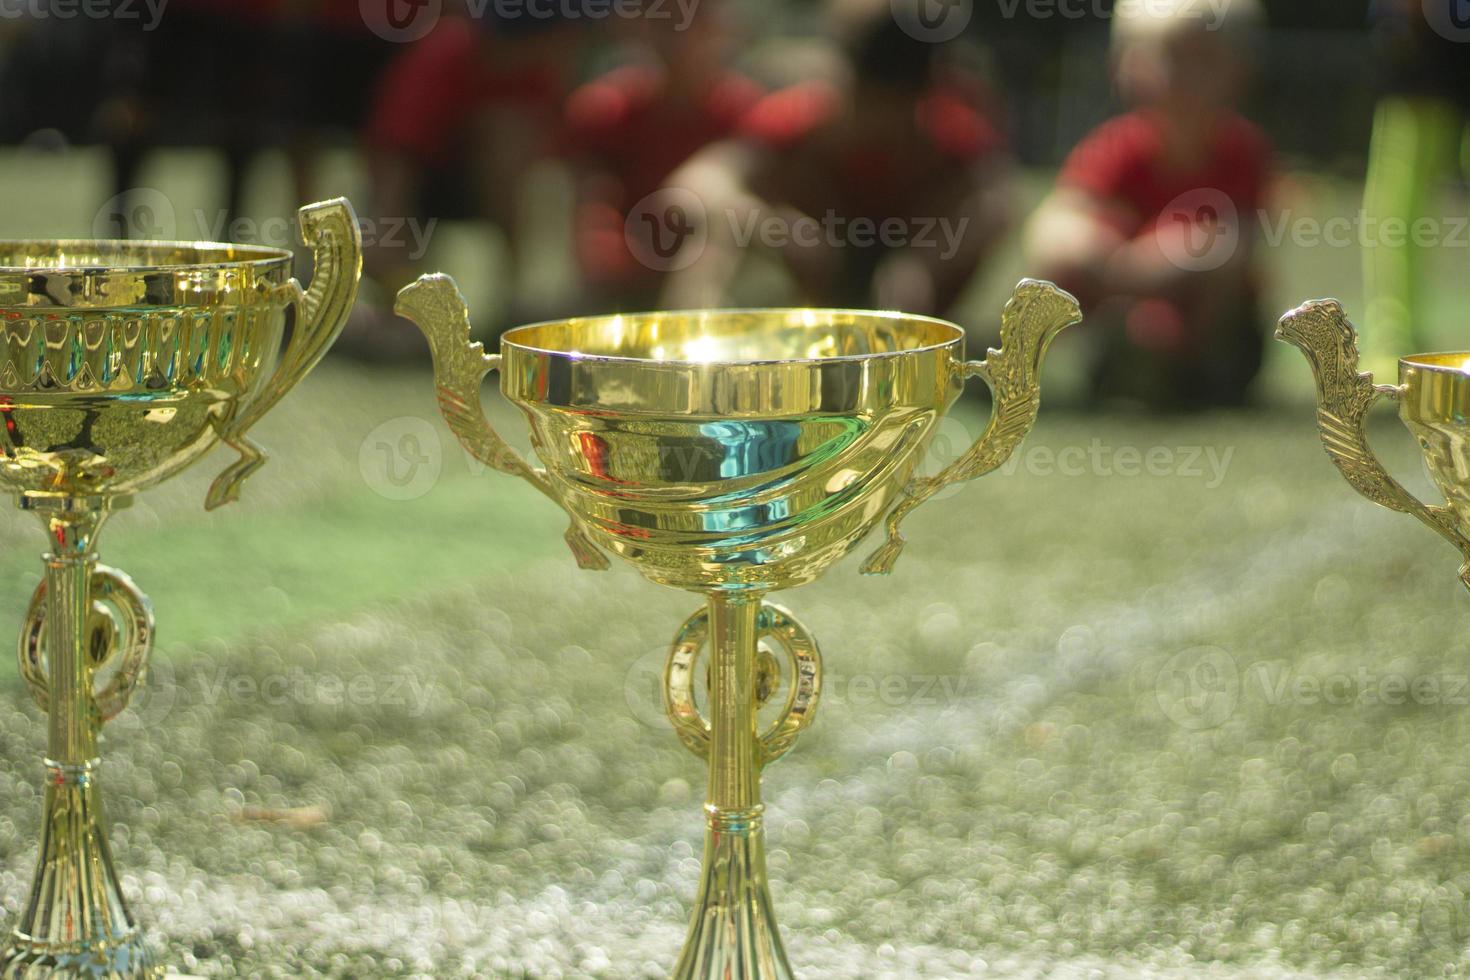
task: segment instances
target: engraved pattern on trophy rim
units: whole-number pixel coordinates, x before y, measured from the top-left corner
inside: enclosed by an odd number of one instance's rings
[[[0,309],[0,413],[7,424],[0,431],[0,483],[20,492],[108,493],[129,492],[151,485],[198,458],[218,440],[220,423],[257,394],[274,363],[286,320],[284,285],[270,288],[263,284],[232,305],[197,308],[132,309],[113,311],[78,310],[44,314]]]
[[[221,394],[237,394],[247,390],[259,367],[264,333],[279,338],[279,330],[270,330],[264,318],[280,314],[283,304],[262,288],[258,300],[210,308],[183,307],[24,315],[21,311],[0,309],[3,326],[3,348],[0,352],[0,395],[11,397],[31,393],[118,394],[200,388],[218,389]]]

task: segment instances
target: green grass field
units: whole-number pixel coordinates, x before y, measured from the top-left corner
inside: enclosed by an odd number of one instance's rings
[[[1048,407],[1016,465],[919,510],[908,526],[910,547],[890,579],[862,578],[852,558],[810,587],[778,597],[820,637],[829,682],[816,724],[766,778],[775,905],[798,973],[819,978],[1452,976],[1470,966],[1470,647],[1454,552],[1411,520],[1373,508],[1342,483],[1315,439],[1305,363],[1284,345],[1272,355],[1260,409],[1163,420],[1075,411],[1076,350],[1060,349]],[[672,966],[697,878],[702,770],[663,722],[653,679],[675,629],[699,600],[648,584],[628,568],[579,573],[559,539],[564,520],[530,488],[467,463],[437,415],[426,368],[370,369],[329,361],[256,430],[272,456],[235,507],[204,514],[204,487],[226,462],[224,450],[113,518],[100,542],[104,560],[129,572],[155,601],[161,643],[152,691],[107,730],[105,775],[117,857],[137,909],[176,965],[207,977],[658,978]],[[0,908],[14,914],[28,887],[38,826],[42,718],[7,669],[0,679]],[[94,164],[0,157],[0,180],[47,171],[46,187],[3,219],[5,236],[60,232],[86,234],[100,189]],[[1268,253],[1271,301],[1282,308],[1318,295],[1360,303],[1356,252],[1328,248]],[[40,572],[41,532],[17,513],[0,524],[0,623],[15,629]],[[1465,256],[1446,249],[1433,329],[1446,346],[1464,346]],[[976,288],[970,327],[985,340],[1020,261],[1010,257]],[[1386,409],[1376,442],[1417,490],[1428,494],[1411,442]],[[1298,212],[1323,217],[1356,208],[1350,186],[1299,181]],[[159,183],[209,201],[208,174],[174,158],[159,163]],[[983,402],[964,402],[943,435],[958,442],[981,430]],[[449,265],[471,276],[481,235],[458,231]],[[298,822],[259,819],[263,810],[315,814]],[[494,405],[503,432],[520,432],[510,408]],[[1090,461],[1076,476],[1057,457]],[[1130,452],[1154,466],[1133,475]]]

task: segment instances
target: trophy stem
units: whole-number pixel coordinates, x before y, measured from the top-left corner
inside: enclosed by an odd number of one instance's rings
[[[99,767],[98,734],[103,720],[93,685],[93,673],[108,657],[110,644],[92,641],[92,583],[98,567],[93,541],[112,507],[127,504],[127,499],[44,497],[22,497],[22,508],[38,513],[54,547],[45,557],[44,633],[28,624],[27,634],[42,637],[46,661],[44,680],[32,680],[39,700],[46,704],[49,726],[42,842],[32,890],[7,947],[0,955],[0,980],[39,980],[43,978],[87,978],[93,980],[152,980],[163,977],[130,914],[114,868],[96,776]]]
[[[758,618],[762,605],[759,594],[717,593],[707,599],[711,655],[709,703],[709,780],[702,880],[683,951],[672,976],[676,980],[791,980],[792,973],[776,927],[767,881],[760,774],[765,758],[757,730],[759,699]]]

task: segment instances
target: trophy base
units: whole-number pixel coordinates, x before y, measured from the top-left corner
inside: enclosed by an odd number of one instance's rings
[[[101,944],[86,948],[74,943],[59,948],[53,945],[29,942],[23,937],[14,937],[9,948],[0,953],[0,980],[163,980],[166,976],[163,966],[157,964],[141,934],[136,932],[118,942]]]
[[[745,811],[711,813],[706,832],[703,878],[680,959],[671,975],[671,980],[794,980],[777,928],[767,881],[761,806]]]

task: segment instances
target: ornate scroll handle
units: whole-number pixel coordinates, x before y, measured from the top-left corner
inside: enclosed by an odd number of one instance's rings
[[[907,514],[947,485],[981,476],[1004,464],[1032,428],[1040,405],[1039,381],[1041,365],[1049,344],[1062,329],[1081,321],[1081,311],[1075,298],[1050,283],[1023,278],[1003,311],[999,349],[990,349],[985,360],[966,362],[963,377],[980,376],[992,390],[992,416],[984,433],[964,455],[935,476],[913,479],[905,489],[904,497],[886,519],[887,540],[861,567],[862,574],[888,574],[902,551],[905,540],[898,527]]]
[[[238,499],[242,482],[265,462],[264,450],[247,437],[246,432],[315,366],[336,339],[346,322],[356,296],[362,262],[362,243],[357,217],[347,200],[341,198],[302,207],[297,214],[302,237],[313,248],[314,270],[310,288],[304,292],[295,278],[275,289],[296,312],[292,335],[272,377],[257,395],[219,426],[222,441],[240,453],[240,458],[217,477],[209,489],[205,506],[210,510]]]
[[[117,660],[117,666],[107,686],[93,694],[100,722],[110,721],[125,710],[135,692],[145,679],[154,630],[154,619],[151,603],[126,574],[107,566],[98,565],[92,573],[89,588],[92,609],[88,625],[89,649],[92,670],[95,675]],[[50,698],[49,675],[44,653],[46,584],[42,580],[33,594],[25,619],[18,646],[20,673],[43,712],[49,710]]]
[[[788,611],[778,605],[763,603],[758,615],[758,636],[775,640],[792,662],[794,675],[781,717],[759,736],[762,766],[775,761],[792,749],[797,737],[812,721],[819,701],[821,685],[821,658],[813,636]],[[665,709],[680,739],[693,754],[707,760],[710,752],[711,724],[699,711],[694,696],[695,664],[709,637],[709,612],[702,608],[683,623],[671,648],[664,673]],[[774,692],[780,667],[772,656],[762,651],[758,664],[757,697],[763,705]]]
[[[1275,337],[1299,348],[1307,358],[1315,378],[1318,404],[1317,421],[1323,447],[1349,484],[1366,498],[1389,509],[1412,515],[1450,541],[1466,559],[1460,570],[1461,581],[1470,589],[1470,538],[1461,530],[1450,507],[1423,504],[1390,475],[1368,446],[1366,427],[1368,413],[1380,397],[1399,398],[1403,392],[1397,386],[1374,384],[1371,373],[1359,372],[1356,334],[1339,301],[1325,300],[1307,303],[1281,318]]]
[[[500,367],[500,354],[486,354],[481,343],[471,342],[468,308],[453,279],[441,273],[424,275],[398,292],[394,312],[414,322],[424,334],[431,349],[440,409],[454,434],[471,456],[500,472],[520,477],[562,507],[562,503],[543,468],[532,466],[499,436],[484,415],[480,392],[485,374]],[[580,568],[604,571],[609,563],[573,518],[564,537]]]

